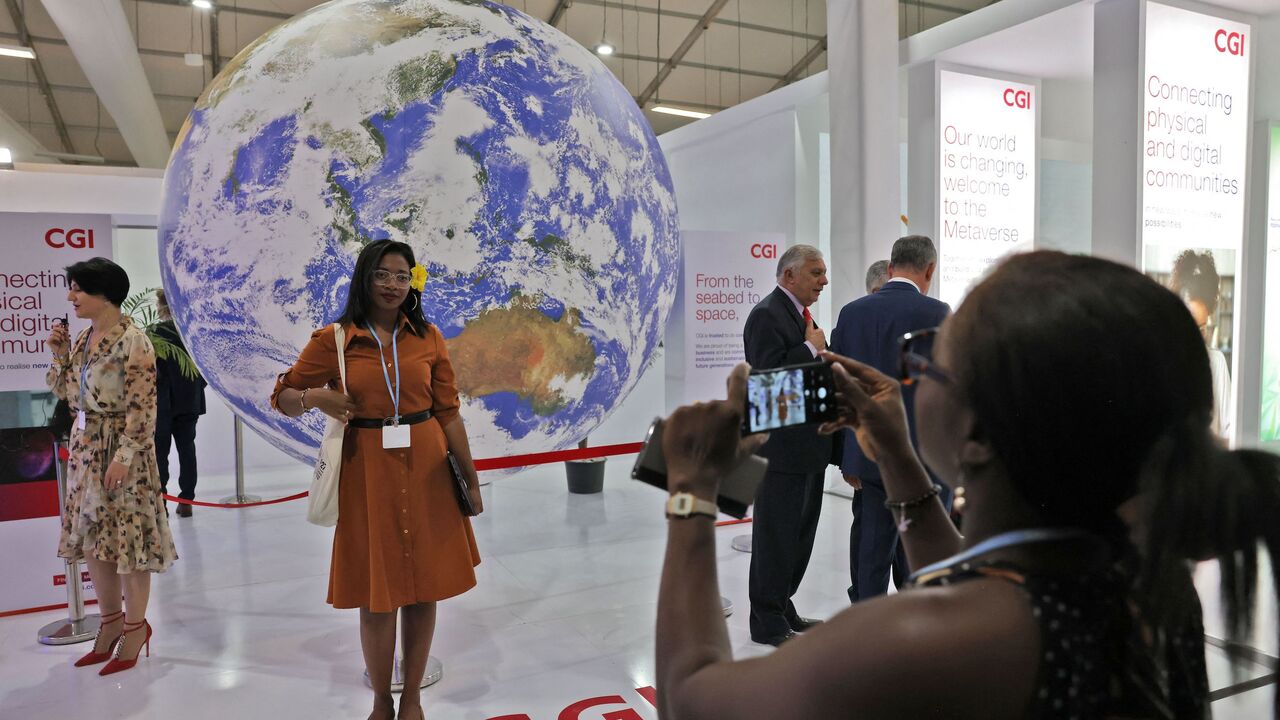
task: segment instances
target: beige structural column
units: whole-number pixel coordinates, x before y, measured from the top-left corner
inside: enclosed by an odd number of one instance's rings
[[[831,175],[831,256],[828,260],[833,307],[836,312],[847,302],[863,295],[865,270],[870,263],[887,257],[894,241],[902,235],[901,214],[898,61],[898,6],[896,0],[828,0],[828,62],[830,79]]]
[[[103,106],[111,116],[140,168],[165,168],[168,159],[170,143],[160,112],[139,56],[132,31],[119,0],[43,0],[44,7],[66,40],[81,69],[89,80]]]

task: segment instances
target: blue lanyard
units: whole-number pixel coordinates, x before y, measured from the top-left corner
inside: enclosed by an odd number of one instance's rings
[[[393,389],[389,375],[387,371],[383,345],[373,325],[367,322],[367,327],[378,345],[381,359],[380,366],[382,370],[388,391],[393,401],[394,411],[394,425],[398,426],[400,415],[399,411],[400,395],[400,373],[398,361],[397,334],[398,326],[392,331],[393,358],[395,373],[395,385]]]
[[[93,333],[91,329],[89,337],[87,337],[83,349],[82,362],[80,370],[80,399],[81,411],[86,411],[87,383],[87,374],[91,364],[90,359],[90,344]]]
[[[946,559],[922,568],[911,575],[910,580],[914,582],[919,577],[967,562],[981,555],[997,550],[1020,545],[1059,540],[1087,537],[1091,534],[1081,529],[1069,528],[1035,528],[1002,533],[985,540],[963,552]]]

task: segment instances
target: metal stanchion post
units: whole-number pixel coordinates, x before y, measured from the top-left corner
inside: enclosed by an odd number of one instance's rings
[[[68,561],[64,564],[68,599],[68,618],[51,623],[41,628],[38,633],[38,642],[48,645],[59,645],[72,644],[94,639],[100,625],[100,614],[86,615],[81,575],[79,562]],[[60,443],[56,440],[53,446],[60,516],[65,515],[66,490],[65,467],[60,457]]]
[[[234,425],[235,472],[236,480],[236,494],[221,499],[220,504],[243,504],[260,502],[262,497],[246,494],[245,489],[244,457],[243,448],[243,424],[239,416],[234,416]]]
[[[443,671],[442,663],[435,656],[429,656],[427,666],[419,688],[425,688],[438,682],[442,679]],[[392,693],[399,693],[403,691],[404,685],[402,671],[402,657],[397,651],[394,664],[391,688]],[[364,672],[364,679],[366,686],[372,688],[367,668]]]
[[[744,534],[742,535],[736,536],[732,539],[731,544],[732,549],[741,552],[749,553],[752,552],[752,534]]]

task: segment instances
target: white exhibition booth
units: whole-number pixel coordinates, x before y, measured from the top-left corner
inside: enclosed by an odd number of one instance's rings
[[[661,136],[678,197],[685,243],[684,281],[666,336],[666,349],[619,411],[591,437],[593,445],[639,440],[643,421],[683,402],[719,394],[724,370],[741,358],[740,325],[753,300],[772,289],[772,267],[784,247],[803,241],[827,253],[833,282],[814,314],[828,331],[842,303],[862,295],[862,271],[904,233],[931,234],[943,256],[939,294],[954,305],[997,257],[1015,249],[1049,248],[1103,255],[1165,277],[1177,249],[1210,250],[1224,279],[1215,340],[1231,360],[1237,443],[1280,442],[1280,124],[1280,78],[1262,69],[1280,67],[1280,11],[1261,18],[1250,13],[1274,4],[1258,0],[1211,3],[1135,0],[1021,0],[991,6],[895,44],[879,40],[867,54],[833,47],[830,70]],[[159,171],[19,165],[16,171],[0,171],[0,213],[93,214],[111,218],[111,254],[128,271],[136,289],[160,286],[155,229],[162,188]],[[61,590],[48,582],[62,565],[53,556],[56,519],[0,522],[0,564],[44,564],[0,586],[0,612],[61,602]],[[224,404],[211,401],[196,441],[202,476],[228,476],[234,469],[232,417]],[[833,5],[829,31],[859,37],[896,37],[896,20]],[[296,462],[248,432],[243,459],[251,492],[255,477]],[[40,386],[0,394],[0,428],[40,424],[31,408]],[[14,597],[9,588],[30,582],[41,588],[32,596]],[[0,233],[4,257],[19,252],[18,239]],[[41,523],[36,532],[14,533],[22,523]]]

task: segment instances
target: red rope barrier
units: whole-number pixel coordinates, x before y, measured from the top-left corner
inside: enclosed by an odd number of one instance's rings
[[[528,454],[498,458],[475,460],[476,471],[504,469],[566,461],[602,458],[612,456],[637,453],[642,449],[643,443],[637,442],[585,448]]]
[[[752,522],[753,518],[748,517],[748,518],[720,521],[715,523],[715,527],[722,527],[748,523]]]
[[[207,502],[183,499],[167,494],[162,495],[166,500],[181,504],[205,507],[224,508],[243,508],[277,504],[296,500],[307,497],[309,493],[305,491],[297,494],[284,497],[268,500],[249,503],[238,503],[228,504]]]
[[[477,471],[505,469],[566,461],[602,458],[639,452],[644,444],[637,442],[558,451],[545,452],[497,458],[481,459],[475,461]],[[302,492],[290,496],[250,503],[236,504],[213,503],[183,499],[167,494],[163,495],[165,499],[181,504],[219,508],[244,508],[276,504],[300,499],[308,496],[309,492]]]

